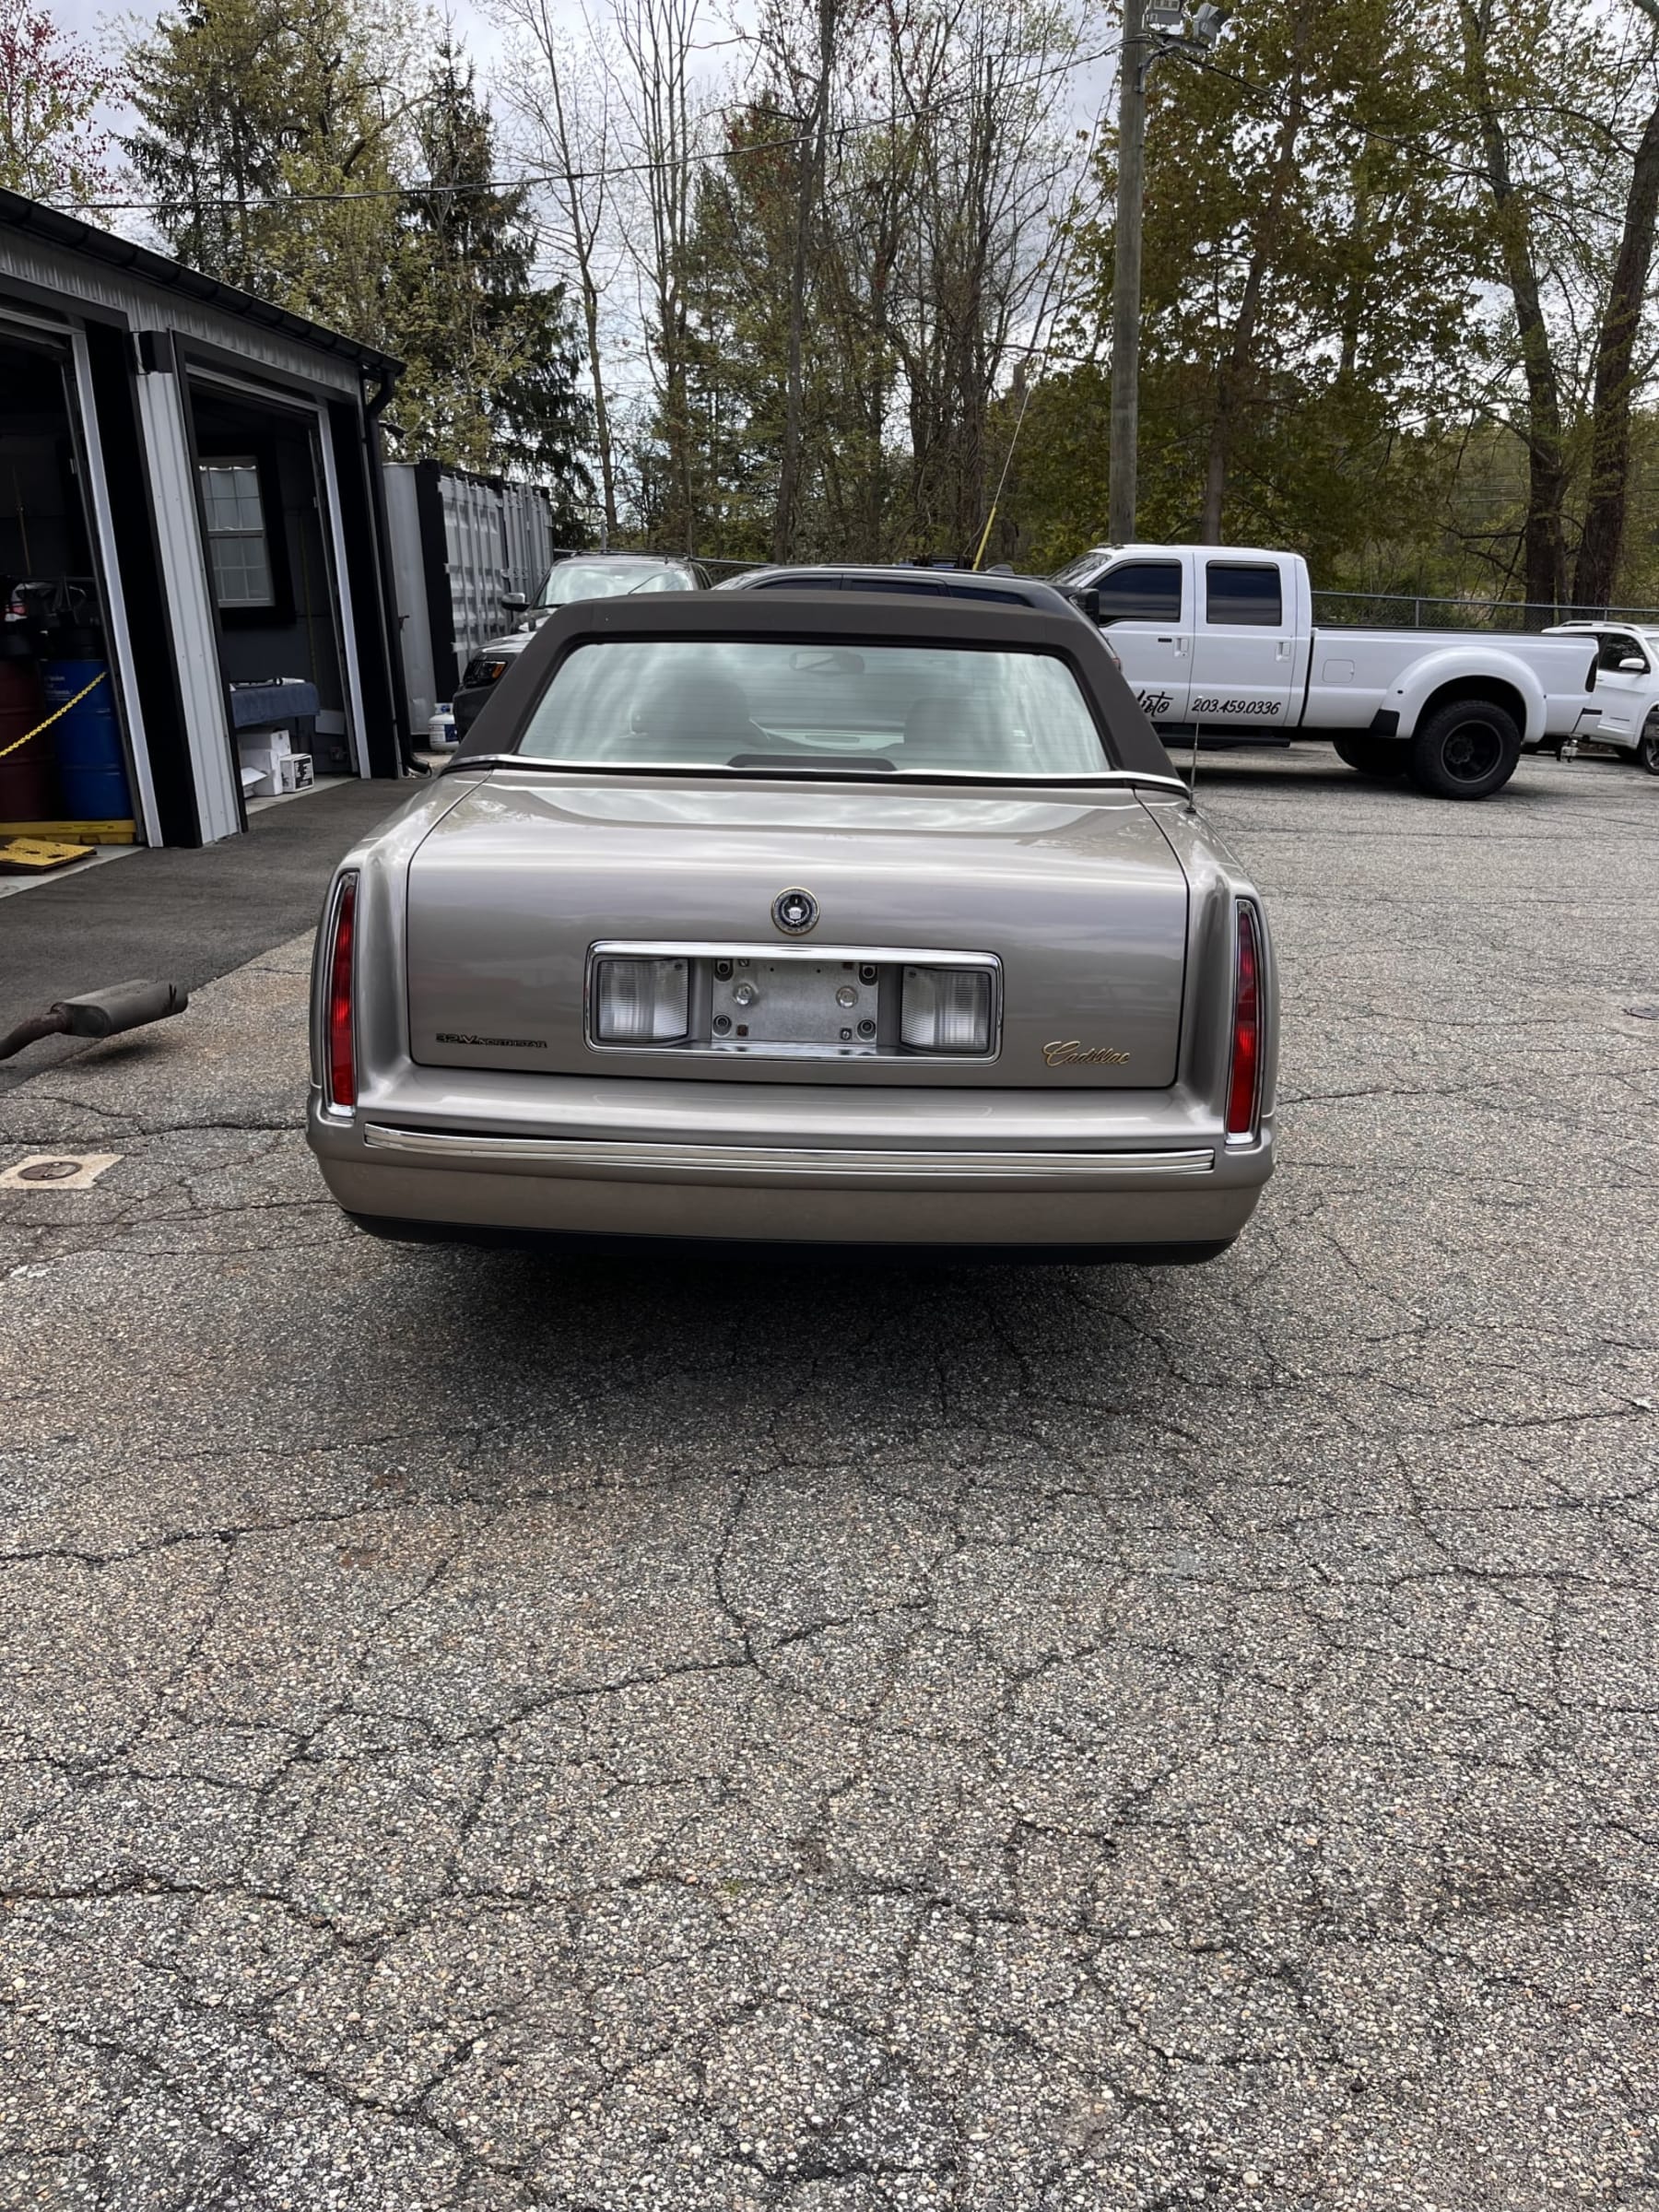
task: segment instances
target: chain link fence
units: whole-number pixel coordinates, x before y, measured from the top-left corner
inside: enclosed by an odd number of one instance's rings
[[[1659,609],[1648,607],[1559,606],[1492,599],[1316,591],[1312,594],[1314,623],[1321,628],[1408,629],[1489,631],[1537,632],[1568,621],[1619,621],[1641,627],[1659,627]]]

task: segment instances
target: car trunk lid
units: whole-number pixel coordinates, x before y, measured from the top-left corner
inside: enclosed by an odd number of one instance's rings
[[[407,906],[410,1052],[420,1065],[564,1073],[671,1074],[729,1081],[849,1081],[921,1085],[1164,1087],[1175,1080],[1185,963],[1188,886],[1167,840],[1129,786],[1066,790],[780,782],[494,771],[436,825],[411,862]],[[594,1044],[583,1011],[591,948],[611,941],[782,954],[791,942],[771,918],[780,893],[807,889],[819,912],[801,951],[988,955],[1001,972],[1001,1038],[994,1057],[941,1061],[893,1050],[854,1058],[711,1052],[706,1034],[685,1044],[618,1051]]]

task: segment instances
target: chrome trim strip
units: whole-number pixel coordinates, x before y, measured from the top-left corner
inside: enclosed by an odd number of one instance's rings
[[[727,1061],[733,1059],[840,1062],[851,1057],[874,1059],[888,1066],[900,1060],[922,1065],[986,1065],[1000,1057],[1004,1010],[1002,962],[996,954],[943,948],[821,944],[813,938],[791,939],[777,937],[771,940],[599,940],[589,945],[584,965],[582,1010],[584,1044],[589,1053],[637,1060],[641,1054]],[[725,957],[893,966],[906,965],[971,968],[990,975],[992,1007],[989,1049],[978,1053],[875,1051],[852,1054],[834,1047],[745,1046],[740,1053],[688,1038],[652,1044],[618,1044],[602,1041],[594,1032],[594,982],[596,962],[605,958],[676,958],[702,961]]]
[[[366,1148],[465,1169],[525,1166],[563,1174],[741,1182],[797,1180],[806,1183],[860,1182],[900,1187],[995,1182],[1077,1189],[1109,1187],[1146,1177],[1189,1179],[1214,1173],[1213,1148],[1145,1152],[957,1151],[747,1146],[519,1136],[419,1130],[370,1123],[362,1130]]]
[[[779,769],[747,770],[670,762],[567,761],[520,754],[481,754],[453,755],[437,770],[440,775],[465,772],[485,773],[523,769],[559,775],[692,779],[818,784],[848,780],[896,789],[940,786],[982,786],[994,791],[1129,789],[1143,787],[1189,800],[1192,794],[1184,778],[1142,770],[1109,769],[1077,774],[1041,775],[978,769],[887,771],[859,771],[850,754],[844,771],[803,771],[797,777]]]
[[[971,967],[996,973],[1000,969],[999,957],[988,953],[935,947],[901,947],[880,945],[853,946],[780,937],[770,940],[721,939],[717,940],[597,940],[589,947],[590,960],[599,957],[734,957],[810,961]]]

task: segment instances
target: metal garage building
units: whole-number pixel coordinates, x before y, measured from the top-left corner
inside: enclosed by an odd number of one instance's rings
[[[61,833],[170,844],[204,844],[242,830],[261,741],[305,755],[316,775],[397,776],[408,756],[409,734],[387,541],[378,420],[400,365],[388,357],[36,203],[0,191],[0,831],[58,823]]]

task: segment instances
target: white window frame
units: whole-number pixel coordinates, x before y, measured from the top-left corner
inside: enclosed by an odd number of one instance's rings
[[[212,455],[199,457],[197,467],[203,498],[204,528],[207,547],[209,573],[215,605],[221,613],[272,611],[277,606],[269,525],[257,457],[253,455]],[[207,479],[216,473],[234,470],[251,476],[259,519],[254,526],[220,524],[214,521],[214,503]],[[225,596],[218,553],[218,545],[257,540],[263,559],[265,589],[262,595]],[[239,486],[234,495],[240,504],[242,495]]]

